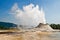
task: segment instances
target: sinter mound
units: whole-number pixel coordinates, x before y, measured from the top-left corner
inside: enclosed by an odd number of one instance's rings
[[[49,31],[53,31],[53,30],[48,24],[44,24],[40,23],[36,28],[40,28],[42,30]]]

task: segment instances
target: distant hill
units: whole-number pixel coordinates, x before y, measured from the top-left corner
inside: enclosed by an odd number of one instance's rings
[[[17,24],[6,22],[0,22],[0,27],[1,29],[6,28],[12,28],[17,27]]]

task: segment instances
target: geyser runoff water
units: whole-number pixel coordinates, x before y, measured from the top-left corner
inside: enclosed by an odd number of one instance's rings
[[[44,8],[39,8],[39,5],[36,5],[36,6],[33,4],[32,3],[28,5],[24,6],[23,5],[23,9],[20,9],[17,4],[18,3],[15,3],[12,8],[11,11],[11,13],[15,16],[16,20],[17,18],[20,23],[20,25],[27,25],[32,26],[36,26],[40,23],[46,24],[45,15],[43,9]],[[21,6],[20,4],[19,6]]]

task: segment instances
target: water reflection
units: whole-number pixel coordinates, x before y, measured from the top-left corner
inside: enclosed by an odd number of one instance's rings
[[[60,32],[27,32],[23,34],[22,33],[23,40],[60,40]]]
[[[22,40],[60,40],[60,33],[59,35],[60,32],[28,32],[26,33],[25,33],[22,35],[24,39]]]
[[[40,35],[41,40],[60,40],[60,32],[53,32],[50,34],[45,35],[45,33],[42,35]]]

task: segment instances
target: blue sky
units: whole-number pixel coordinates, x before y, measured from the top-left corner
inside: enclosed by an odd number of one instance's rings
[[[9,13],[11,9],[14,4],[14,3],[18,3],[20,9],[23,9],[21,8],[25,5],[30,5],[28,4],[33,3],[35,5],[39,5],[39,7],[43,7],[45,14],[47,22],[48,23],[60,23],[60,0],[0,0],[0,21],[8,22],[17,23],[19,21],[15,20],[15,18]]]

